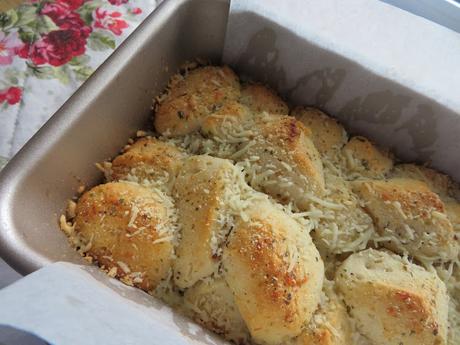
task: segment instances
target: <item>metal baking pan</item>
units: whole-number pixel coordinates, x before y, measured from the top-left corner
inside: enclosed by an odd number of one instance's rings
[[[0,173],[0,256],[20,273],[27,274],[49,263],[57,261],[84,262],[70,247],[65,236],[59,231],[58,218],[63,211],[67,200],[73,196],[81,181],[91,185],[97,183],[102,176],[94,167],[94,163],[115,155],[128,139],[134,135],[137,129],[152,125],[145,123],[152,120],[152,100],[166,85],[170,76],[186,61],[200,57],[219,63],[222,52],[230,1],[220,0],[173,0],[162,3],[71,98],[65,103]]]
[[[340,49],[332,50],[342,32],[347,34],[342,41],[360,34],[360,40],[348,40],[356,57],[374,50],[367,48],[375,39],[372,29],[365,38],[361,27],[343,19],[345,14],[354,19],[354,11],[339,1],[328,0],[331,11],[327,32],[324,28],[325,13],[320,2],[315,2],[302,13],[308,26],[317,30],[307,38],[278,25],[262,15],[263,10],[243,13],[227,28],[230,0],[165,0],[46,124],[8,164],[0,174],[0,254],[10,265],[24,275],[54,261],[84,263],[58,228],[58,219],[68,199],[74,196],[81,181],[90,186],[100,181],[101,173],[94,167],[94,163],[113,157],[137,129],[152,127],[152,99],[162,91],[171,75],[186,61],[200,58],[221,63],[226,35],[236,29],[231,50],[226,46],[226,61],[238,72],[270,84],[294,104],[313,104],[338,117],[351,132],[362,134],[393,150],[404,160],[432,161],[435,166],[460,180],[460,162],[457,157],[460,147],[460,110],[447,107],[435,94],[422,94],[397,81],[391,69],[382,69],[383,62],[379,54],[369,55],[363,64],[345,56]],[[400,56],[430,57],[429,63],[439,63],[436,57],[445,58],[435,50],[420,55],[415,44],[410,51],[405,44],[395,45],[387,39],[380,39],[378,49]],[[397,18],[406,29],[406,17],[387,5],[370,2],[383,23]],[[438,80],[442,76],[443,83],[435,83],[439,90],[448,93],[443,86],[456,85],[446,74],[457,68],[447,71],[444,64],[429,69]],[[296,75],[299,79],[290,85],[287,81],[289,75]],[[382,25],[385,34],[399,29]],[[427,61],[419,58],[417,70]],[[429,71],[425,71],[422,81],[427,82]],[[377,9],[385,5],[385,16]],[[239,35],[243,25],[247,35]],[[334,11],[338,5],[343,6],[340,12]],[[341,20],[332,20],[337,12]],[[399,61],[392,60],[391,68]],[[451,37],[442,31],[443,37]]]

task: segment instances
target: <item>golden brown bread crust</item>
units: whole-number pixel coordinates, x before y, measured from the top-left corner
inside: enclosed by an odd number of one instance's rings
[[[159,180],[165,184],[169,184],[174,176],[175,176],[180,165],[181,160],[187,155],[175,146],[151,137],[146,137],[140,139],[134,143],[122,154],[118,156],[113,160],[110,171],[109,180],[119,181],[120,180],[130,180],[134,179],[140,182],[146,180],[152,182]]]
[[[430,345],[446,344],[447,336],[447,318],[448,298],[445,285],[434,273],[429,272],[418,266],[403,260],[394,254],[369,249],[362,252],[351,255],[341,266],[337,272],[336,282],[340,291],[343,295],[351,315],[355,320],[360,331],[376,345],[396,344],[415,345],[425,344]]]
[[[174,280],[177,286],[184,288],[190,287],[199,280],[217,272],[220,255],[220,249],[226,231],[225,226],[220,220],[222,214],[226,212],[225,195],[234,182],[230,178],[234,168],[230,161],[206,156],[193,156],[185,160],[176,181],[173,193],[179,214],[179,221],[181,228],[181,237],[176,250],[176,259],[174,263]]]
[[[391,236],[392,240],[385,243],[388,248],[398,252],[407,251],[411,255],[421,260],[427,258],[438,258],[442,260],[449,260],[455,258],[458,254],[459,246],[452,225],[445,214],[445,207],[439,196],[432,192],[425,183],[411,179],[396,178],[387,180],[362,180],[353,182],[353,189],[365,201],[365,208],[374,220],[378,232],[383,236]]]
[[[251,111],[257,113],[266,112],[272,114],[286,115],[289,113],[289,109],[287,105],[274,91],[263,85],[259,84],[248,84],[243,86],[241,93],[241,97],[239,101],[243,104],[247,106]]]
[[[312,131],[312,139],[315,146],[321,155],[330,158],[334,158],[347,141],[347,135],[343,127],[334,119],[318,109],[310,107],[296,107],[291,111],[291,115],[295,117]]]
[[[173,250],[172,239],[166,239],[174,235],[170,231],[173,227],[168,216],[168,211],[157,193],[135,184],[126,182],[113,182],[94,187],[83,195],[77,203],[75,223],[75,232],[81,243],[82,250],[113,276],[121,278],[126,282],[146,290],[150,290],[156,287],[161,280],[167,278],[171,266]]]
[[[185,77],[173,79],[169,87],[169,91],[164,100],[160,102],[156,111],[154,119],[154,125],[156,130],[163,135],[176,136],[187,134],[199,129],[201,122],[204,118],[217,110],[227,102],[238,99],[240,95],[240,86],[238,78],[232,70],[226,66],[222,67],[208,66],[190,71]]]
[[[357,173],[365,177],[374,178],[382,178],[393,168],[393,161],[388,153],[380,150],[366,138],[357,136],[350,139],[350,140],[343,148],[342,152],[346,161],[346,168],[350,174]]]
[[[247,325],[254,340],[259,343],[270,344],[280,344],[300,334],[304,324],[309,321],[319,302],[324,274],[324,269],[322,261],[308,234],[302,231],[301,226],[283,212],[268,204],[260,203],[248,211],[249,221],[240,220],[230,235],[223,256],[224,277],[233,293],[240,312]]]

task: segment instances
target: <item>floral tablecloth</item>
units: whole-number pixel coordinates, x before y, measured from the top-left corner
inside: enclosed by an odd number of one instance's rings
[[[43,124],[142,21],[158,4],[162,0],[29,0],[19,7],[0,14],[0,156],[11,158]]]

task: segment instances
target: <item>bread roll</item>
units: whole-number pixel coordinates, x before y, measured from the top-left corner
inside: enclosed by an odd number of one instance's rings
[[[249,332],[244,321],[241,316],[235,303],[232,292],[222,278],[210,278],[203,281],[200,281],[186,291],[184,297],[186,313],[191,315],[192,318],[207,328],[238,344],[248,344],[250,337]]]
[[[459,245],[451,223],[447,217],[445,207],[439,196],[432,192],[424,182],[411,179],[396,178],[388,180],[364,180],[353,182],[353,189],[364,200],[366,209],[374,220],[377,230],[382,237],[386,237],[385,246],[395,251],[406,252],[420,260],[449,260],[454,258],[458,255]]]
[[[344,147],[342,151],[346,161],[346,169],[349,174],[357,174],[365,177],[374,178],[382,178],[393,168],[393,161],[389,154],[380,150],[367,139],[366,138],[357,136],[350,139],[350,140]]]
[[[281,344],[301,333],[303,325],[309,322],[319,303],[324,273],[323,263],[309,236],[296,221],[269,203],[258,203],[246,212],[249,218],[246,222],[241,219],[230,234],[223,255],[223,275],[233,293],[238,308],[255,342],[262,344]]]
[[[345,306],[333,290],[332,286],[332,282],[325,282],[325,287],[326,298],[323,305],[316,311],[311,322],[303,331],[300,336],[296,338],[292,341],[292,345],[353,345],[352,329]]]
[[[214,139],[220,142],[231,143],[238,143],[248,141],[254,136],[252,129],[253,129],[254,115],[246,106],[236,102],[228,102],[214,113],[204,119],[201,125],[201,132],[205,137]]]
[[[318,152],[312,142],[310,130],[294,118],[290,116],[259,114],[251,113],[246,107],[233,103],[228,103],[220,113],[209,116],[203,121],[201,130],[204,135],[224,145],[233,145],[233,149],[223,158],[229,158],[237,162],[244,167],[248,183],[257,190],[265,192],[281,202],[286,203],[293,201],[300,209],[306,209],[310,202],[307,194],[320,195],[324,192],[324,180],[322,163]]]
[[[337,271],[336,280],[339,290],[343,295],[350,314],[355,320],[359,331],[376,345],[400,344],[409,345],[435,345],[446,344],[447,336],[448,297],[444,283],[439,279],[435,273],[431,273],[416,265],[403,260],[397,255],[371,249],[351,255],[341,266]]]
[[[259,84],[248,84],[242,87],[240,102],[248,107],[252,112],[257,113],[266,112],[272,114],[286,115],[289,113],[289,109],[287,105],[274,91],[263,85]]]
[[[434,193],[438,194],[442,198],[448,196],[454,184],[450,177],[435,170],[430,168],[413,164],[400,164],[395,166],[391,174],[393,177],[400,178],[408,178],[418,180],[424,182]]]
[[[155,113],[154,122],[155,129],[161,134],[171,136],[178,136],[190,133],[199,129],[201,122],[204,118],[217,110],[228,101],[233,101],[238,99],[240,95],[240,87],[238,78],[230,68],[226,67],[220,67],[208,66],[190,71],[187,75],[173,79],[169,86],[169,91],[163,100],[161,100]]]
[[[460,230],[460,205],[456,199],[458,192],[458,185],[448,176],[430,168],[413,164],[400,164],[395,166],[395,167],[391,174],[393,177],[408,178],[420,181],[426,184],[434,193],[438,194],[445,205],[445,211],[454,229],[458,233]]]
[[[258,190],[265,192],[282,203],[294,202],[300,209],[306,209],[310,202],[308,195],[321,195],[324,191],[324,179],[322,163],[318,152],[312,143],[310,130],[294,118],[290,116],[267,116],[258,122],[256,127],[258,134],[246,147],[237,159],[250,161],[249,168],[245,171],[248,176],[249,184]]]
[[[94,187],[83,195],[77,202],[75,222],[75,235],[80,242],[81,250],[112,275],[145,290],[150,290],[154,288],[164,279],[168,277],[171,266],[173,251],[173,241],[175,226],[171,217],[172,211],[168,210],[169,204],[162,195],[133,183],[125,182],[113,182]]]
[[[365,212],[361,206],[361,202],[357,195],[351,191],[350,183],[335,175],[331,174],[327,171],[325,175],[326,181],[326,193],[321,199],[324,203],[314,203],[311,208],[310,212],[311,214],[310,219],[314,219],[314,215],[318,214],[317,226],[311,233],[312,238],[323,256],[327,255],[353,252],[365,249],[375,232],[372,218]]]
[[[181,160],[187,155],[175,146],[151,137],[147,137],[140,139],[130,146],[125,152],[114,159],[110,171],[109,180],[129,180],[147,184],[153,183],[159,186],[171,186],[180,165]]]
[[[176,250],[176,259],[174,263],[174,280],[177,286],[184,288],[192,286],[199,280],[209,276],[217,270],[223,242],[231,225],[227,216],[228,205],[226,196],[237,185],[235,168],[229,161],[208,156],[193,156],[185,160],[176,181],[173,193],[179,214],[180,233],[181,237]]]
[[[341,125],[334,119],[318,109],[310,107],[298,107],[292,110],[291,115],[295,116],[296,118],[311,130],[313,143],[321,155],[331,159],[335,158],[340,150],[345,144],[347,141],[347,135],[342,125]]]

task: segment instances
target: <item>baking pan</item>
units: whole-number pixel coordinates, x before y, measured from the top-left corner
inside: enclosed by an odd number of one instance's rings
[[[443,93],[451,85],[456,85],[453,77],[437,79],[426,88],[420,88],[441,65],[426,72],[413,89],[405,84],[403,78],[396,78],[392,69],[418,71],[425,62],[422,57],[436,64],[436,51],[420,55],[418,49],[405,49],[407,44],[395,44],[387,39],[379,41],[379,51],[401,56],[421,56],[418,62],[394,59],[392,65],[382,67],[383,60],[379,54],[369,54],[375,27],[369,27],[367,35],[358,35],[362,30],[358,21],[338,21],[335,10],[341,5],[340,20],[345,14],[354,19],[354,10],[339,1],[318,2],[308,1],[310,7],[302,10],[311,35],[305,37],[278,25],[263,14],[263,3],[260,10],[235,15],[227,28],[229,1],[217,0],[167,0],[139,27],[47,123],[10,162],[0,174],[0,254],[10,265],[24,275],[56,260],[83,263],[58,228],[58,219],[66,204],[66,200],[74,196],[81,181],[90,186],[100,182],[101,174],[93,165],[115,155],[138,128],[152,127],[152,100],[165,86],[169,78],[181,64],[199,57],[217,63],[221,62],[225,42],[226,61],[237,71],[272,85],[294,104],[313,104],[338,117],[352,133],[362,134],[393,150],[405,160],[432,161],[436,167],[460,180],[460,161],[457,156],[460,149],[460,112],[455,101],[450,108],[443,103],[448,97],[437,97],[433,90]],[[375,7],[385,6],[385,13],[374,9],[376,20],[394,21],[395,15],[406,28],[406,18],[403,12],[378,2],[368,2]],[[441,35],[448,42],[459,42],[437,28],[428,42]],[[385,34],[392,33],[399,36],[398,27],[385,28]],[[417,28],[428,25],[412,18]],[[329,17],[325,17],[327,8],[334,9]],[[348,48],[338,46],[348,39]],[[356,59],[345,56],[348,49]],[[440,75],[446,76],[446,69],[440,69]],[[327,31],[323,24],[329,18]],[[226,37],[226,31],[237,32]],[[246,35],[238,35],[243,27]],[[354,61],[366,56],[361,63]],[[460,55],[460,50],[451,51]]]
[[[186,61],[201,57],[219,64],[222,51],[230,1],[220,0],[171,0],[163,3],[153,12],[74,95],[69,99],[5,167],[0,174],[0,256],[18,272],[26,274],[38,269],[48,263],[57,261],[84,262],[70,247],[65,236],[59,231],[58,218],[63,211],[67,200],[73,196],[82,180],[89,185],[96,184],[102,176],[93,164],[116,154],[137,129],[150,125],[152,100],[165,87],[170,76]]]

